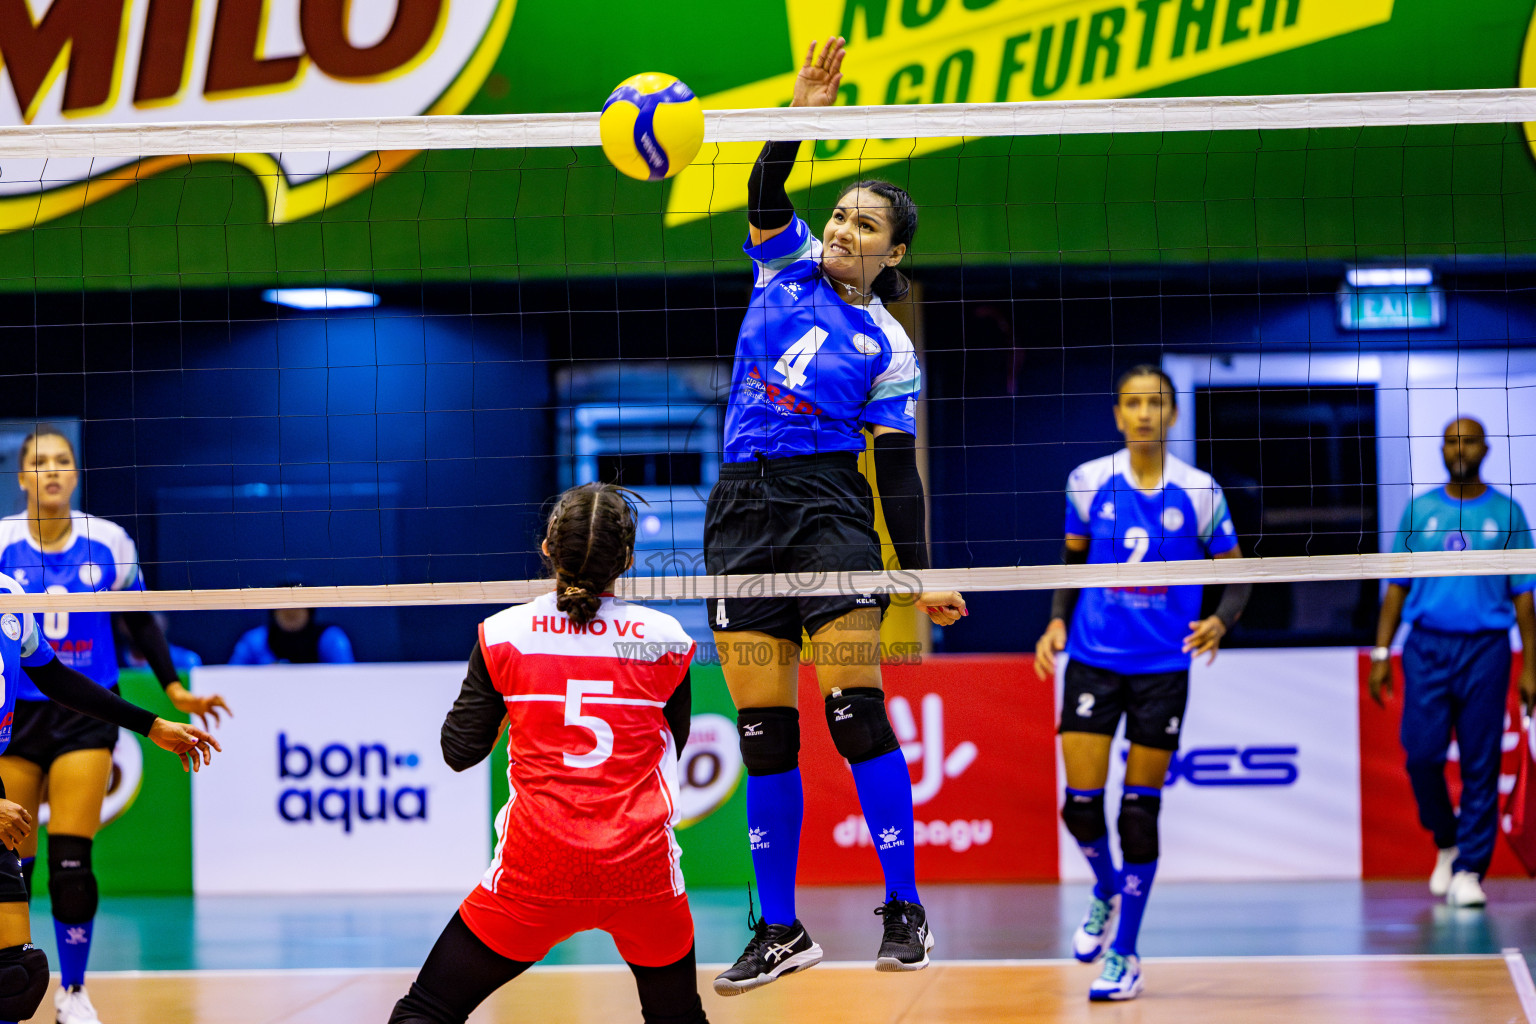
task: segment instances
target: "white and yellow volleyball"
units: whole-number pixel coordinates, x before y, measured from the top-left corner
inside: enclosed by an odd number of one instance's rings
[[[674,176],[690,163],[700,149],[704,133],[704,119],[701,104],[687,85],[671,75],[649,72],[630,77],[617,86],[604,104],[600,118],[600,133],[603,152],[619,171],[634,179],[655,181]]]

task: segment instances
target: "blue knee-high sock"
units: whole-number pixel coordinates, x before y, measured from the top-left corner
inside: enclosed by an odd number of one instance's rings
[[[1102,835],[1091,843],[1078,842],[1079,847],[1087,860],[1096,880],[1094,895],[1101,900],[1109,900],[1118,890],[1119,878],[1113,859],[1107,827]],[[1082,790],[1066,787],[1065,791],[1068,801],[1079,799],[1091,801],[1103,797],[1104,789]]]
[[[747,781],[747,816],[752,859],[762,906],[762,919],[771,924],[788,925],[797,919],[795,896],[798,855],[804,809],[801,770],[797,767],[789,771],[770,775],[749,775]]]
[[[55,918],[54,924],[61,976],[61,986],[66,988],[82,986],[89,957],[94,920],[81,923],[67,924]]]
[[[94,920],[72,924],[67,924],[55,919],[54,924],[61,976],[61,986],[67,988],[83,986],[91,945]]]
[[[893,750],[869,760],[851,765],[862,810],[881,863],[887,892],[906,901],[920,904],[915,879],[914,818],[910,776],[901,750]]]
[[[1119,891],[1121,896],[1120,921],[1112,947],[1115,952],[1125,956],[1136,955],[1139,932],[1156,871],[1158,847],[1156,818],[1162,801],[1160,788],[1125,786],[1120,819],[1120,837],[1125,860],[1120,874]],[[1138,834],[1128,835],[1134,827]]]

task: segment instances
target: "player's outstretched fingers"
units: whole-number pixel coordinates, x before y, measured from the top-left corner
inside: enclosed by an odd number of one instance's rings
[[[182,760],[185,770],[196,772],[202,765],[211,763],[212,751],[222,749],[217,740],[205,731],[194,727],[157,718],[151,728],[149,738],[160,747],[175,754]]]

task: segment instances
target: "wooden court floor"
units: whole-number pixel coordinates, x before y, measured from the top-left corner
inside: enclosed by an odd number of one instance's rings
[[[1097,969],[1061,961],[937,963],[926,971],[905,975],[878,974],[865,964],[827,964],[745,996],[721,1000],[708,988],[714,969],[699,972],[706,1008],[713,1024],[996,1024],[1079,1022],[1098,1024],[1224,1024],[1406,1022],[1528,1024],[1517,983],[1536,997],[1522,959],[1486,956],[1408,956],[1204,958],[1150,960],[1146,966],[1148,990],[1138,1001],[1122,1004],[1089,1004],[1085,991]],[[110,1024],[382,1024],[415,972],[398,970],[183,972],[93,975],[90,986],[97,1009]],[[640,1016],[629,973],[622,966],[536,969],[505,988],[470,1018],[472,1024],[638,1024]],[[52,1021],[52,993],[34,1022]]]

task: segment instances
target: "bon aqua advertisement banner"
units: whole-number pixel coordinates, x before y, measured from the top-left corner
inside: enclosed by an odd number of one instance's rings
[[[1536,64],[1526,52],[1532,0],[1453,5],[1433,0],[876,0],[679,0],[662,8],[584,0],[52,0],[0,0],[0,124],[37,125],[593,111],[618,81],[645,69],[679,75],[710,109],[783,105],[807,43],[839,32],[849,40],[841,103],[890,104],[1508,87],[1536,81]],[[706,146],[691,168],[664,185],[620,179],[595,149],[230,154],[195,158],[3,160],[0,168],[0,287],[42,289],[260,286],[271,283],[492,279],[578,274],[711,272],[735,261],[750,145]],[[816,143],[792,184],[816,200],[849,175],[874,171],[904,181],[924,202],[924,247],[931,262],[1279,258],[1414,252],[1522,251],[1524,218],[1496,201],[1536,191],[1536,171],[1518,125],[1468,128],[982,139],[869,140]]]

